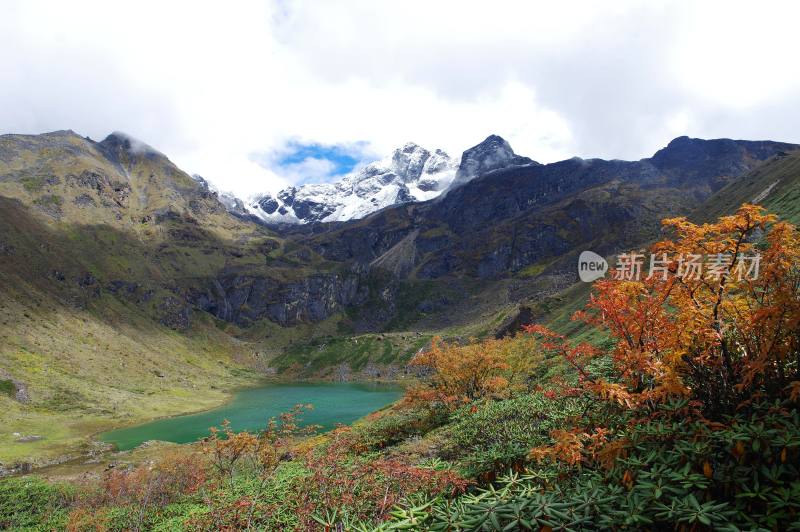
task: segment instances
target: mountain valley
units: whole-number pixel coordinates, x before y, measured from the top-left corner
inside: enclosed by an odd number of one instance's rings
[[[786,143],[677,138],[650,158],[635,161],[571,159],[545,165],[515,154],[508,143],[494,134],[456,159],[409,144],[396,151],[390,160],[366,166],[348,185],[370,208],[350,210],[316,201],[318,191],[342,192],[344,185],[314,185],[271,199],[294,213],[294,223],[272,223],[174,166],[165,155],[119,132],[97,143],[67,130],[40,135],[0,135],[0,379],[9,393],[0,395],[7,432],[0,435],[4,465],[26,460],[46,461],[87,449],[87,436],[106,428],[219,404],[228,390],[270,375],[336,380],[404,378],[407,361],[436,334],[451,338],[485,337],[511,332],[530,319],[570,328],[564,314],[585,299],[588,287],[576,284],[575,260],[587,248],[606,256],[645,245],[659,235],[662,218],[692,214],[696,218],[730,212],[743,202],[757,200],[783,215],[796,218],[798,146]],[[62,428],[42,439],[19,442],[56,424]],[[260,210],[275,205],[263,196]]]

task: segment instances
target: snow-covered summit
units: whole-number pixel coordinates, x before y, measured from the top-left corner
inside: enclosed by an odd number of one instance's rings
[[[454,178],[459,164],[442,150],[430,151],[413,143],[408,143],[393,152],[389,157],[369,164],[334,183],[310,184],[286,188],[275,196],[264,194],[254,197],[245,204],[250,213],[267,222],[279,222],[298,223],[342,221],[360,218],[388,206],[403,203],[428,200],[436,197],[448,189]]]

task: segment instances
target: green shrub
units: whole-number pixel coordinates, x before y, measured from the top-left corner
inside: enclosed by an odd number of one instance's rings
[[[34,200],[34,204],[44,207],[60,207],[63,203],[63,199],[59,196],[50,194],[42,196]]]
[[[20,179],[20,183],[23,185],[24,189],[28,192],[37,192],[43,188],[47,180],[46,176],[40,175],[32,175],[28,176],[25,176]]]
[[[777,405],[761,404],[747,414],[740,414],[728,420],[727,429],[678,418],[655,420],[635,425],[624,435],[627,446],[608,468],[598,465],[571,468],[561,463],[534,467],[525,475],[510,474],[491,487],[474,491],[455,500],[442,499],[422,500],[412,497],[406,505],[396,510],[384,529],[401,529],[416,520],[416,530],[506,530],[551,528],[565,530],[649,529],[654,530],[695,529],[734,530],[800,530],[800,416],[796,409],[786,410]]]
[[[0,380],[0,393],[6,394],[10,397],[14,397],[16,393],[16,387],[13,381],[8,379]]]
[[[68,512],[67,508],[74,495],[74,488],[63,485],[49,483],[37,477],[24,477],[20,478],[10,478],[0,481],[0,529],[7,530],[23,529],[34,530],[48,530],[63,528]]]
[[[192,520],[207,513],[208,509],[206,505],[198,502],[185,502],[181,503],[174,503],[165,507],[159,516],[159,519],[152,523],[151,531],[155,532],[172,532],[185,530],[187,522]]]
[[[353,429],[354,444],[364,450],[378,450],[394,445],[414,436],[422,436],[434,428],[441,425],[447,421],[446,417],[438,415],[434,412],[407,408],[401,409],[391,409],[381,413]]]
[[[270,477],[265,478],[252,471],[242,470],[231,481],[215,486],[207,499],[208,504],[191,508],[184,521],[187,527],[194,530],[238,530],[249,526],[259,530],[293,530],[298,528],[301,496],[298,490],[309,473],[300,462],[283,462]],[[178,517],[173,517],[168,520],[174,523],[179,521]]]
[[[501,401],[492,400],[465,406],[451,416],[451,422],[442,432],[450,446],[445,452],[445,457],[455,461],[460,461],[467,475],[473,476],[492,471],[504,471],[524,460],[531,448],[548,442],[551,430],[562,425],[567,417],[580,414],[580,409],[575,401],[556,401],[535,393]]]

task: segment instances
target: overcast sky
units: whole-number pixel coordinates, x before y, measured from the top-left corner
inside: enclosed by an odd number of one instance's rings
[[[220,2],[11,0],[0,3],[0,133],[38,133],[67,128],[99,140],[114,130],[123,131],[161,150],[180,166],[242,196],[294,183],[327,180],[353,166],[342,161],[368,162],[411,140],[431,149],[439,147],[455,155],[495,132],[510,141],[516,152],[545,163],[573,156],[633,159],[646,157],[678,135],[800,141],[800,41],[797,37],[799,2],[670,2],[466,1],[293,0]]]

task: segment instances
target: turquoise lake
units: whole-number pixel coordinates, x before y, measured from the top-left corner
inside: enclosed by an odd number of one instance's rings
[[[129,450],[148,440],[158,440],[179,443],[193,442],[209,435],[209,428],[220,425],[226,418],[234,431],[256,431],[265,427],[267,420],[289,410],[296,404],[312,404],[314,408],[303,415],[302,425],[320,425],[323,430],[329,430],[339,424],[348,424],[397,400],[402,394],[401,388],[383,385],[356,383],[294,383],[290,384],[269,384],[236,392],[232,401],[222,407],[204,412],[167,418],[139,425],[106,432],[99,436],[102,441],[113,444],[120,450]]]

